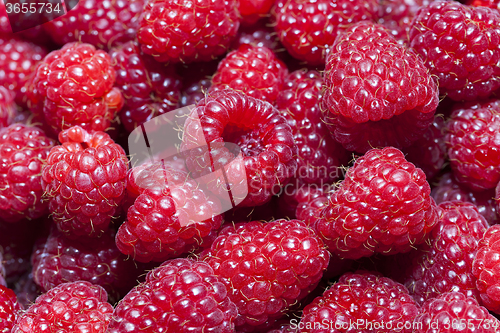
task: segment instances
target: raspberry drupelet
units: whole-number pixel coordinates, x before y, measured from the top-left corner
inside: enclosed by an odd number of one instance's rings
[[[122,147],[115,143],[106,133],[98,131],[94,132],[86,131],[77,125],[59,134],[60,145],[52,149],[42,170],[42,182],[46,197],[49,201],[49,207],[54,221],[59,229],[68,237],[75,239],[81,237],[101,237],[118,211],[125,194],[128,165],[128,160]]]

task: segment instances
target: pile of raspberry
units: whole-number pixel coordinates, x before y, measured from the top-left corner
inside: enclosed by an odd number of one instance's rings
[[[29,2],[0,4],[0,333],[209,333],[500,333],[500,0],[83,0],[63,4],[64,14],[40,25],[14,34],[10,21],[27,26],[32,18]],[[18,4],[20,11],[13,16],[7,13]]]

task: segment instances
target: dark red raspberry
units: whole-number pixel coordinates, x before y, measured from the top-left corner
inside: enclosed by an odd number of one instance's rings
[[[238,34],[236,38],[233,42],[231,46],[233,49],[237,49],[243,44],[248,44],[259,47],[266,47],[273,51],[277,56],[280,56],[283,47],[279,40],[279,39],[272,27],[272,23],[270,23],[266,20],[264,20],[252,25],[247,27],[243,27],[239,29]]]
[[[20,315],[11,333],[51,332],[46,330],[56,328],[61,332],[82,332],[105,333],[112,316],[113,308],[107,301],[107,296],[106,292],[102,287],[83,281],[62,284],[50,290],[46,293],[38,297],[33,305],[26,311]]]
[[[317,190],[311,193],[308,197],[297,198],[298,204],[296,208],[295,215],[297,219],[302,220],[308,225],[313,225],[315,221],[321,217],[321,212],[324,207],[328,205],[329,201],[330,193],[324,190]]]
[[[50,149],[54,146],[54,141],[46,136],[43,131],[37,128],[20,124],[14,124],[0,130],[0,187],[1,191],[0,198],[0,210],[1,214],[0,219],[9,222],[15,222],[25,218],[34,219],[42,216],[47,213],[47,204],[42,201],[43,190],[41,173],[42,167],[48,157]]]
[[[182,79],[182,96],[180,102],[180,106],[184,107],[189,105],[196,104],[202,99],[204,98],[211,85],[211,79],[217,70],[218,65],[222,58],[218,58],[208,62],[204,62],[188,64],[184,64],[183,66],[177,66],[178,71],[177,72]]]
[[[274,3],[274,0],[240,0],[239,11],[242,17],[242,23],[249,25],[255,24],[259,19],[266,16],[269,12]]]
[[[390,145],[399,148],[407,146],[421,137],[433,120],[438,103],[438,91],[437,86],[421,59],[415,54],[399,44],[381,25],[364,22],[352,25],[332,48],[328,56],[325,72],[325,90],[323,94],[321,107],[324,112],[325,120],[336,140],[348,149],[363,153],[373,147],[386,146]]]
[[[147,0],[140,23],[137,36],[144,53],[154,56],[157,61],[162,62],[170,61],[187,63],[195,61],[209,61],[226,52],[239,27],[238,0],[204,0],[200,1],[190,0]]]
[[[45,191],[45,195],[49,200],[49,208],[57,226],[66,236],[74,239],[82,236],[99,237],[104,233],[112,219],[118,211],[125,193],[128,164],[128,160],[122,147],[117,144],[105,132],[88,132],[80,127],[76,126],[59,133],[60,145],[52,149],[42,170],[43,187]]]
[[[265,47],[260,47],[247,44],[242,44],[238,49],[229,53],[219,64],[218,69],[212,79],[212,84],[210,92],[221,90],[228,88],[238,91],[255,98],[272,103],[276,101],[278,94],[284,85],[284,80],[288,72],[283,62],[277,58],[273,51]]]
[[[499,10],[500,10],[500,1],[498,0],[466,0],[465,3],[466,4],[472,6],[478,7],[480,6],[492,8]]]
[[[287,120],[293,132],[295,141],[298,147],[296,179],[306,183],[315,183],[321,186],[330,184],[337,180],[341,175],[340,167],[348,161],[348,155],[344,148],[332,139],[329,131],[321,120],[321,114],[319,103],[323,81],[321,74],[313,70],[309,71],[304,69],[296,71],[287,76],[276,101],[276,106]]]
[[[141,53],[139,45],[134,42],[129,42],[125,44],[115,48],[110,51],[111,63],[116,72],[116,76],[115,87],[118,87],[121,91],[125,101],[125,105],[119,114],[120,118],[126,129],[130,132],[137,126],[159,115],[178,108],[178,104],[180,97],[181,82],[179,77],[175,74],[174,69],[158,63],[152,58]]]
[[[206,247],[210,246],[223,222],[221,204],[219,200],[202,189],[198,188],[198,183],[189,179],[186,172],[165,167],[158,163],[145,168],[131,169],[139,194],[134,203],[128,210],[127,219],[120,227],[116,239],[116,243],[121,252],[141,262],[158,261],[174,258],[192,251],[200,247]]]
[[[418,307],[408,293],[407,289],[402,285],[388,278],[365,272],[347,273],[341,277],[339,281],[327,290],[322,296],[317,298],[305,308],[299,325],[301,333],[352,332],[366,333],[375,331],[381,333],[398,332],[411,333],[413,320],[419,312]],[[370,329],[370,323],[372,325],[384,323],[382,328]]]
[[[237,315],[236,305],[229,298],[228,291],[219,277],[215,275],[211,267],[205,263],[187,259],[173,259],[164,263],[147,274],[145,283],[139,285],[133,289],[123,298],[114,311],[113,318],[109,326],[108,333],[138,332],[145,333],[170,332],[209,332],[230,333],[234,332],[234,322]]]
[[[118,88],[113,88],[115,77],[115,72],[112,67],[109,55],[101,50],[97,50],[91,44],[75,43],[68,43],[62,49],[51,52],[36,66],[35,73],[28,83],[28,94],[32,107],[32,111],[40,116],[53,130],[56,135],[62,130],[78,125],[87,130],[106,131],[110,126],[111,122],[123,104],[123,98]]]
[[[0,332],[5,333],[10,333],[20,313],[21,309],[14,291],[4,286],[0,286]]]
[[[364,20],[377,20],[378,0],[341,0],[337,1],[323,0],[278,0],[275,4],[274,13],[276,21],[275,28],[281,41],[292,56],[311,65],[319,65],[324,63],[326,56],[326,49],[333,45],[336,38],[340,32],[353,23]]]
[[[124,43],[135,38],[138,27],[140,16],[144,6],[145,0],[124,1],[118,0],[79,0],[76,6],[65,14],[45,24],[44,27],[57,44],[63,45],[67,43],[78,41],[91,44],[100,49],[108,49],[112,46],[120,43]]]
[[[438,78],[440,93],[449,97],[454,100],[475,100],[481,97],[487,97],[500,87],[500,66],[500,13],[496,10],[483,7],[470,7],[455,1],[435,1],[421,8],[413,22],[409,34],[410,45],[422,58],[432,74]]]
[[[14,290],[17,297],[18,302],[23,309],[27,309],[35,302],[36,298],[42,294],[40,289],[33,280],[31,272],[24,275],[16,280]]]
[[[392,147],[387,147],[383,149],[374,149],[357,159],[353,167],[348,170],[345,178],[340,184],[338,189],[331,194],[328,205],[322,210],[320,218],[313,225],[316,230],[330,250],[343,258],[354,259],[371,256],[375,253],[392,254],[408,252],[415,246],[424,242],[437,221],[437,212],[435,203],[430,194],[430,187],[422,170],[407,161],[401,151]]]
[[[233,198],[243,200],[238,206],[257,206],[268,202],[292,176],[296,166],[297,147],[294,141],[292,131],[287,122],[271,104],[231,90],[226,90],[211,94],[199,102],[185,126],[182,150],[191,154],[186,160],[189,170],[196,176],[214,168],[218,169],[234,159],[238,154],[227,148],[220,142],[227,142],[235,144],[239,147],[242,155],[242,162],[230,164],[226,173],[230,188],[217,181],[210,182],[211,190],[225,197],[229,189],[232,193]],[[211,154],[207,154],[206,148],[208,143]],[[240,170],[239,166],[244,166],[244,172]]]
[[[472,272],[477,279],[476,285],[480,295],[481,303],[489,310],[497,314],[500,314],[500,274],[498,270],[498,264],[500,260],[500,225],[494,225],[487,230],[478,247],[477,254],[473,263]]]
[[[31,26],[33,22],[33,16],[37,19],[41,16],[36,14],[30,17],[31,14],[23,13],[21,7],[18,13],[16,13],[17,9],[10,10],[10,6],[9,9],[10,13],[8,15],[5,3],[7,1],[0,1],[0,36],[8,38],[17,38],[21,37],[22,39],[36,43],[39,45],[51,45],[52,41],[41,24],[34,27],[14,33],[12,32],[12,28],[10,22],[17,24],[21,27],[28,25]],[[18,1],[9,1],[10,4],[19,3],[22,7],[22,3],[30,4],[29,0],[22,0]],[[42,8],[42,13],[37,13],[40,14],[51,14],[46,12],[44,13]],[[50,2],[56,5],[57,5],[57,2]],[[47,5],[48,1],[43,3]]]
[[[289,322],[282,322],[284,323],[279,323],[273,326],[272,329],[269,330],[265,333],[298,333],[298,329],[292,326],[294,325]]]
[[[431,299],[424,304],[421,309],[421,313],[415,318],[414,333],[432,333],[436,332],[449,333],[473,333],[477,332],[486,333],[492,333],[497,332],[500,326],[500,322],[494,317],[482,306],[481,307],[474,298],[468,297],[459,292],[448,292],[440,295],[436,298]]]
[[[324,249],[321,241],[314,232],[301,221],[297,220],[276,220],[271,222],[263,223],[255,221],[226,227],[222,230],[212,246],[206,260],[228,289],[229,297],[238,307],[237,329],[243,331],[262,331],[262,327],[266,326],[283,316],[292,305],[303,298],[312,291],[321,278],[329,260],[329,253]]]
[[[405,280],[405,285],[415,300],[420,304],[443,293],[454,291],[458,291],[479,300],[479,293],[476,287],[476,279],[472,273],[472,265],[477,252],[479,242],[488,227],[487,222],[474,205],[467,203],[454,201],[456,202],[445,202],[439,205],[439,221],[432,232],[431,246],[411,264],[409,275]]]
[[[13,94],[9,90],[2,86],[0,86],[0,128],[6,127],[13,123],[16,119],[17,113],[16,106],[14,102]],[[0,59],[1,62],[1,56]]]
[[[196,104],[205,97],[205,95],[209,90],[211,86],[211,78],[201,78],[200,80],[192,83],[188,86],[183,89],[182,96],[180,102],[180,106],[183,107],[190,105]]]

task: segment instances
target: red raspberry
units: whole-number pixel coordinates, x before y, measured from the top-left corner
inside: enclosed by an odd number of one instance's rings
[[[491,333],[498,332],[500,322],[487,311],[484,307],[480,306],[474,298],[468,297],[459,292],[449,292],[441,295],[426,302],[421,309],[421,313],[415,318],[414,333],[432,333],[436,332],[449,333],[473,333],[477,332],[486,333]]]
[[[456,202],[446,202],[439,205],[439,220],[432,233],[431,246],[411,264],[410,273],[405,281],[405,285],[415,300],[420,304],[443,293],[454,291],[459,291],[470,297],[478,299],[479,294],[476,288],[476,279],[472,273],[473,260],[476,256],[478,245],[488,227],[487,222],[474,205],[468,203]]]
[[[466,0],[465,3],[466,4],[470,6],[479,7],[479,6],[493,8],[499,10],[500,10],[500,1],[498,0]]]
[[[279,208],[285,215],[291,218],[296,218],[296,213],[299,206],[303,206],[312,200],[320,196],[324,196],[330,190],[329,186],[320,187],[316,184],[306,184],[300,183],[299,181],[289,183],[284,187],[282,192],[278,198],[278,202]],[[304,220],[304,218],[298,218],[296,219]]]
[[[187,63],[195,61],[209,61],[226,52],[232,39],[236,36],[239,27],[238,0],[147,0],[137,34],[143,52],[154,56],[157,61],[162,62],[170,61]]]
[[[200,80],[192,83],[188,86],[184,88],[180,102],[180,106],[183,107],[190,105],[196,104],[204,98],[206,93],[208,92],[211,86],[211,78],[201,78]]]
[[[493,225],[486,232],[478,247],[477,254],[473,263],[472,272],[477,279],[476,285],[480,295],[481,303],[489,310],[497,314],[500,314],[500,274],[498,271],[498,267],[500,248],[500,225]]]
[[[31,273],[27,273],[16,280],[14,292],[16,293],[18,302],[23,309],[27,309],[35,302],[36,298],[42,294],[41,290],[39,288],[34,281]]]
[[[46,196],[49,200],[49,207],[53,218],[59,230],[72,239],[82,236],[99,237],[106,229],[118,210],[125,194],[128,160],[123,149],[117,144],[105,132],[87,132],[79,126],[75,126],[58,134],[61,144],[52,149],[42,170],[42,181]]]
[[[209,254],[205,259],[227,287],[230,299],[237,305],[239,314],[236,323],[237,329],[244,331],[262,331],[262,327],[272,323],[284,315],[291,306],[303,298],[315,288],[328,264],[329,254],[323,247],[321,240],[300,220],[276,220],[271,222],[263,223],[255,221],[226,227],[222,230],[210,249]]]
[[[338,34],[351,24],[364,20],[377,20],[378,0],[340,0],[336,1],[326,0],[278,0],[275,5],[274,12],[276,23],[275,28],[283,44],[293,57],[306,62],[311,65],[323,65],[326,57],[326,49],[333,45]]]
[[[325,191],[320,190],[312,194],[305,200],[298,199],[298,204],[295,213],[296,218],[304,221],[307,225],[312,226],[316,220],[320,219],[322,209],[329,204],[330,193]]]
[[[17,114],[16,106],[14,102],[13,96],[10,91],[2,86],[0,86],[0,128],[6,127],[15,122]],[[0,41],[1,43],[1,38]],[[0,59],[1,61],[1,56]]]
[[[202,99],[204,98],[206,93],[208,92],[211,85],[211,78],[215,73],[221,59],[216,59],[209,62],[204,62],[188,64],[181,66],[177,66],[178,70],[178,74],[182,77],[182,87],[183,89],[180,104],[182,107],[198,103]]]
[[[328,56],[325,72],[325,88],[321,106],[328,124],[336,140],[349,150],[365,152],[372,147],[393,145],[398,148],[408,146],[422,136],[433,120],[438,103],[438,95],[437,86],[421,59],[417,55],[398,44],[381,25],[361,22],[350,27],[332,48]]]
[[[107,332],[112,333],[135,332],[147,333],[168,332],[211,332],[230,333],[234,332],[234,323],[237,313],[236,306],[230,299],[225,286],[209,265],[189,259],[173,259],[164,263],[147,274],[145,283],[139,285],[130,291],[117,306]]]
[[[212,84],[210,92],[222,90],[229,88],[246,94],[246,95],[272,103],[276,101],[278,94],[283,86],[285,77],[288,73],[286,67],[282,61],[277,59],[273,51],[265,47],[260,47],[247,44],[242,44],[238,49],[229,53],[219,64],[218,69],[212,79]]]
[[[323,81],[321,74],[313,70],[309,71],[304,69],[293,72],[285,78],[284,85],[276,101],[276,106],[287,120],[293,132],[295,141],[298,147],[296,179],[306,183],[315,183],[321,186],[330,184],[341,176],[340,166],[347,162],[348,156],[345,150],[331,138],[329,131],[321,120],[321,112],[319,106]]]
[[[377,332],[382,333],[397,332],[412,333],[411,323],[420,310],[408,293],[407,289],[402,285],[388,278],[365,272],[357,273],[347,273],[341,277],[339,281],[327,290],[322,296],[317,298],[304,309],[300,325],[304,329],[300,329],[300,333],[323,333],[358,332],[362,333]],[[384,328],[370,329],[368,325],[380,324],[385,323]],[[387,328],[390,322],[392,328]]]
[[[48,157],[50,149],[54,146],[54,141],[46,136],[39,128],[18,124],[14,124],[0,130],[0,187],[1,191],[0,198],[0,204],[1,220],[9,222],[15,222],[25,218],[33,219],[43,216],[47,211],[47,204],[42,201],[43,190],[41,173],[42,167]]]
[[[486,97],[500,87],[500,68],[498,64],[500,60],[500,13],[496,10],[483,7],[471,7],[461,4],[456,1],[435,1],[426,6],[422,7],[413,21],[409,34],[410,45],[422,58],[432,74],[438,77],[440,93],[449,97],[454,100],[475,100],[480,97]]]
[[[226,90],[214,93],[200,101],[185,125],[182,151],[192,151],[190,156],[186,158],[187,167],[194,175],[203,174],[207,168],[211,169],[212,165],[217,169],[228,161],[234,160],[235,154],[231,150],[220,144],[220,142],[230,142],[239,146],[243,157],[244,173],[236,167],[229,167],[226,173],[230,184],[233,197],[239,198],[241,185],[248,185],[248,194],[238,206],[257,206],[268,202],[291,177],[296,167],[296,161],[297,147],[294,141],[292,131],[286,121],[271,104],[231,90]],[[214,181],[211,190],[223,197],[227,195],[228,189]],[[206,147],[210,144],[210,154],[196,150],[201,146]]]
[[[430,187],[422,170],[407,162],[402,152],[392,147],[387,147],[383,149],[374,149],[357,159],[353,167],[348,170],[345,178],[336,191],[332,193],[328,204],[321,213],[321,218],[314,223],[314,228],[323,239],[330,251],[336,253],[342,258],[357,259],[370,256],[375,253],[392,254],[408,252],[415,246],[424,242],[437,221],[437,212],[435,203],[430,194]]]
[[[76,6],[65,14],[45,24],[44,27],[54,41],[61,45],[72,42],[78,41],[91,44],[100,49],[108,49],[113,45],[126,42],[135,38],[138,27],[140,15],[144,6],[145,0],[124,1],[116,0],[79,0]]]
[[[134,42],[129,42],[110,51],[111,63],[116,72],[116,76],[115,87],[119,88],[124,98],[125,102],[124,108],[119,113],[121,121],[124,125],[127,131],[131,132],[136,127],[146,122],[159,115],[178,108],[180,96],[180,92],[181,84],[180,79],[175,73],[173,68],[164,66],[148,56],[144,56],[141,52],[138,44]]]
[[[5,333],[10,333],[19,315],[21,308],[17,300],[17,298],[13,290],[3,286],[0,286],[0,332]]]
[[[273,51],[278,57],[282,51],[282,46],[277,35],[272,27],[272,23],[268,23],[267,20],[247,27],[243,27],[239,29],[238,34],[236,38],[231,45],[232,49],[237,49],[243,44],[249,44],[258,47],[266,47]]]
[[[89,44],[75,43],[65,44],[62,49],[51,52],[38,64],[33,75],[28,83],[29,87],[28,95],[33,107],[32,111],[42,117],[57,135],[62,130],[78,125],[88,130],[104,131],[108,129],[116,113],[123,105],[121,93],[117,88],[113,88],[115,73],[111,65],[109,55]]]
[[[197,182],[188,179],[188,174],[182,171],[170,169],[159,164],[154,164],[146,168],[140,167],[130,170],[134,177],[139,194],[134,203],[128,210],[126,222],[120,226],[116,239],[116,243],[121,252],[132,257],[136,260],[142,262],[156,261],[160,262],[170,258],[174,258],[202,247],[210,246],[223,222],[222,216],[218,215],[222,211],[220,201],[199,188]]]
[[[107,301],[107,296],[106,292],[102,287],[94,285],[88,282],[81,281],[62,284],[52,289],[46,293],[38,297],[33,305],[19,317],[11,333],[25,333],[42,332],[56,328],[61,332],[82,332],[105,333],[114,309]]]
[[[251,25],[256,23],[260,18],[266,16],[269,12],[274,3],[274,0],[240,0],[239,12],[241,13],[243,23]]]

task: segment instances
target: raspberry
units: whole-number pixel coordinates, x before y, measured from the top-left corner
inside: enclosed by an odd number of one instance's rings
[[[409,34],[410,45],[422,58],[432,74],[438,78],[440,93],[458,101],[463,100],[475,100],[481,97],[486,97],[500,87],[500,13],[496,10],[483,7],[470,7],[454,1],[435,1],[421,8],[413,22]]]
[[[296,184],[292,183],[287,184],[283,189],[283,191],[278,198],[278,202],[279,208],[285,215],[292,218],[296,218],[298,210],[299,205],[303,207],[316,198],[320,196],[324,197],[329,190],[328,186],[320,187],[316,184],[305,184],[298,182]],[[296,219],[303,220],[305,218],[298,218]],[[301,208],[301,210],[305,208]]]
[[[237,49],[243,44],[249,44],[258,47],[266,47],[274,52],[278,57],[281,52],[282,46],[274,30],[271,26],[272,24],[266,22],[268,21],[264,21],[252,25],[248,27],[243,27],[239,29],[238,34],[236,38],[231,45],[232,49]]]
[[[134,42],[129,42],[110,51],[111,63],[116,72],[116,76],[115,87],[119,88],[124,98],[125,102],[124,108],[119,113],[121,121],[124,125],[127,131],[131,132],[136,127],[146,122],[159,115],[177,108],[180,97],[180,93],[181,84],[180,79],[175,73],[173,69],[158,63],[153,59],[141,53],[139,45]]]
[[[148,273],[145,283],[141,284],[130,291],[117,306],[107,332],[112,333],[135,332],[147,333],[166,332],[211,332],[230,333],[234,332],[234,323],[237,313],[236,307],[229,297],[225,286],[209,265],[189,259],[175,259],[166,262]]]
[[[182,95],[180,102],[180,106],[183,107],[194,104],[196,104],[205,97],[205,95],[209,90],[211,86],[211,78],[201,78],[200,80],[192,83],[183,90]]]
[[[195,61],[209,61],[222,54],[227,50],[232,39],[236,36],[239,26],[238,0],[205,0],[201,1],[187,0],[147,0],[139,26],[137,36],[143,52],[154,56],[157,61],[162,62],[170,61],[187,63]]]
[[[493,225],[485,233],[478,247],[476,256],[473,263],[472,272],[477,279],[476,286],[479,292],[482,305],[483,305],[489,310],[500,315],[500,276],[497,265],[498,265],[500,248],[500,225]]]
[[[329,253],[324,249],[321,241],[312,230],[299,220],[276,220],[271,222],[263,223],[256,221],[225,227],[211,246],[209,254],[205,259],[227,287],[230,299],[237,305],[239,314],[236,323],[237,329],[244,331],[262,331],[262,327],[283,316],[290,307],[312,291],[321,278],[329,260]]]
[[[325,50],[334,44],[336,37],[351,24],[364,20],[377,20],[378,1],[372,0],[340,0],[336,1],[324,0],[278,0],[275,5],[274,12],[276,23],[275,28],[281,41],[292,56],[311,65],[320,65],[324,63],[326,57]]]
[[[319,190],[314,193],[314,192],[307,198],[301,198],[298,200],[298,204],[296,208],[295,215],[298,219],[303,220],[306,224],[311,226],[314,222],[320,218],[322,209],[328,205],[329,201],[330,193],[322,190]]]
[[[387,147],[383,149],[374,149],[357,159],[353,167],[348,170],[345,178],[341,183],[336,191],[331,194],[328,205],[322,210],[320,218],[313,225],[316,230],[330,250],[342,258],[357,259],[370,256],[376,253],[382,253],[386,255],[407,252],[413,247],[424,242],[437,221],[437,212],[435,203],[430,194],[430,187],[422,170],[407,162],[402,152],[392,147]]]
[[[15,103],[21,106],[25,106],[27,101],[26,98],[26,85],[30,76],[34,71],[35,66],[48,54],[45,49],[32,43],[16,38],[0,38],[0,84],[15,94]]]
[[[266,16],[269,12],[274,3],[274,0],[240,0],[239,12],[241,13],[243,23],[250,25],[254,24],[262,17]]]
[[[331,138],[329,131],[321,120],[321,112],[319,106],[323,81],[321,74],[313,70],[309,71],[304,69],[293,72],[286,77],[283,89],[279,93],[276,106],[287,120],[293,132],[298,148],[296,179],[306,183],[315,183],[321,185],[330,184],[339,178],[340,174],[339,166],[347,162],[347,154],[343,148]]]
[[[145,0],[124,1],[116,0],[79,0],[76,6],[64,15],[44,24],[44,28],[57,43],[61,45],[72,42],[78,41],[91,44],[100,49],[108,49],[113,45],[126,42],[134,39],[138,28],[139,20],[145,1]]]
[[[412,265],[410,274],[404,283],[413,297],[419,304],[447,292],[458,291],[470,297],[478,298],[479,294],[476,288],[476,279],[472,273],[472,266],[477,250],[478,244],[489,225],[481,214],[480,215],[476,207],[470,203],[456,202],[445,202],[439,205],[439,220],[432,233],[431,247],[419,257]]]
[[[212,84],[210,92],[221,90],[228,88],[244,93],[249,96],[266,101],[271,103],[275,102],[284,83],[285,76],[288,74],[286,67],[282,61],[276,58],[275,54],[271,50],[266,47],[260,47],[247,44],[242,44],[238,49],[229,53],[219,64],[218,69],[212,79]]]
[[[17,115],[16,105],[15,105],[13,97],[9,90],[0,85],[0,128],[6,127],[14,122]]]
[[[102,50],[97,50],[92,45],[80,43],[68,43],[62,49],[51,52],[36,66],[35,73],[28,82],[29,88],[28,94],[32,107],[32,111],[42,117],[53,130],[56,135],[62,130],[78,125],[87,130],[104,131],[108,129],[116,113],[123,105],[121,93],[117,88],[113,88],[115,73],[110,63],[110,56]]]
[[[50,290],[46,293],[38,297],[33,305],[19,317],[11,333],[23,333],[42,332],[56,328],[61,332],[86,332],[105,333],[114,309],[107,301],[107,296],[106,292],[102,287],[94,285],[88,282],[81,281],[62,284]]]
[[[4,286],[0,286],[0,332],[5,333],[10,333],[12,328],[14,325],[21,309],[14,291]]]
[[[25,218],[33,219],[43,216],[47,211],[47,204],[41,201],[43,195],[41,171],[43,165],[48,157],[50,150],[54,144],[54,141],[46,136],[43,131],[37,128],[20,124],[14,124],[0,130],[0,187],[1,191],[0,198],[0,204],[1,220],[9,222],[15,222]]]
[[[500,322],[487,311],[484,307],[480,306],[475,299],[458,292],[449,292],[441,295],[428,301],[422,306],[420,314],[415,318],[416,328],[413,332],[418,333],[431,333],[435,332],[452,333],[471,333],[476,332],[489,333],[498,332]]]
[[[42,181],[46,196],[49,200],[49,207],[53,218],[59,230],[72,239],[82,236],[97,237],[104,233],[112,219],[115,215],[124,197],[128,164],[128,160],[123,149],[117,144],[105,132],[87,132],[79,126],[75,126],[58,134],[61,144],[52,149],[42,170]]]
[[[470,6],[471,6],[480,7],[478,6],[493,8],[499,10],[500,10],[500,1],[498,0],[468,0],[464,3]]]
[[[42,294],[40,289],[33,280],[32,273],[27,273],[20,278],[16,281],[14,290],[17,296],[18,302],[23,309],[27,309],[35,302],[36,298]]]
[[[221,210],[221,204],[218,199],[208,195],[203,190],[198,188],[198,183],[188,180],[188,174],[182,171],[164,167],[158,163],[145,168],[133,169],[131,171],[139,188],[139,194],[134,203],[128,210],[126,222],[120,226],[116,239],[116,243],[121,252],[141,262],[160,261],[177,257],[201,247],[208,247],[216,237],[216,233],[221,226],[223,221],[222,216],[218,215]]]
[[[325,120],[336,140],[348,149],[363,153],[373,147],[393,145],[397,148],[408,146],[422,136],[433,120],[438,103],[438,93],[436,84],[421,60],[417,55],[398,44],[381,25],[364,22],[360,22],[350,27],[332,48],[328,56],[325,72],[325,89],[322,99],[321,107],[324,112]]]
[[[182,107],[198,103],[202,99],[204,98],[206,93],[208,92],[211,85],[211,78],[215,73],[221,59],[216,59],[209,62],[193,63],[188,65],[178,66],[178,72],[182,79],[182,97],[180,103]]]
[[[500,180],[500,143],[498,142],[496,132],[500,130],[500,100],[491,100],[484,102],[475,102],[467,103],[456,108],[446,123],[446,135],[445,139],[451,166],[456,179],[461,183],[473,190],[480,191],[494,188]]]
[[[352,332],[378,332],[382,333],[397,332],[412,333],[412,328],[407,324],[413,322],[414,317],[419,313],[418,307],[412,299],[404,286],[388,278],[365,272],[347,273],[341,277],[339,281],[327,290],[322,296],[315,299],[312,303],[305,307],[300,324],[304,328],[299,331],[303,333]],[[386,328],[374,329],[367,325],[384,322],[388,327],[390,322],[392,329]],[[348,329],[350,323],[367,323],[360,325],[354,325],[355,329]]]
[[[245,173],[236,168],[229,167],[226,173],[232,186],[231,190],[233,197],[238,197],[241,185],[248,185],[248,194],[238,206],[258,206],[268,202],[291,177],[296,167],[296,161],[297,147],[294,141],[292,131],[286,121],[271,104],[231,90],[226,90],[211,94],[199,102],[186,123],[181,151],[191,151],[191,156],[186,157],[186,163],[190,172],[197,176],[213,166],[217,169],[228,161],[235,160],[234,152],[218,142],[229,142],[238,145],[241,151]],[[227,195],[228,189],[213,181],[212,190],[223,197]],[[207,143],[210,147],[210,158],[207,153],[197,151],[200,146],[207,147]],[[199,116],[199,121],[195,120]]]

